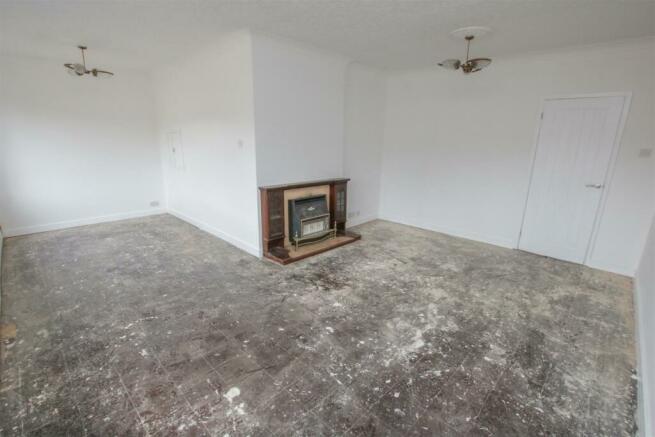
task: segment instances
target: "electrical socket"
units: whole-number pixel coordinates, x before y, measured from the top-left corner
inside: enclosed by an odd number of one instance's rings
[[[160,205],[159,201],[151,201],[150,204],[151,207],[158,207]]]

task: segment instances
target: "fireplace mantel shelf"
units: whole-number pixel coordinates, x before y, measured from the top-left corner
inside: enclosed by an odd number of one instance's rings
[[[308,187],[326,185],[346,183],[351,180],[348,178],[338,178],[334,179],[330,179],[318,180],[303,182],[284,184],[264,186],[259,187],[260,190],[286,190],[300,188],[304,188]]]
[[[264,257],[283,265],[354,242],[362,238],[357,234],[346,230],[346,219],[347,215],[346,206],[347,184],[350,178],[334,178],[304,182],[263,186],[259,187],[261,203],[262,243]],[[286,212],[293,193],[296,197],[305,190],[322,192],[327,196],[329,204],[330,223],[336,230],[335,237],[325,241],[295,249],[289,245],[288,236],[288,220]]]

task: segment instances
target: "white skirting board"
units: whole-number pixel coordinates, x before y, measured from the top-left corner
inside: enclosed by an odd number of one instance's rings
[[[92,217],[73,220],[50,223],[38,225],[7,229],[3,232],[5,237],[11,237],[55,230],[64,229],[88,225],[115,221],[148,216],[161,214],[167,211],[162,208],[152,208],[147,210],[143,210]]]
[[[380,219],[395,223],[427,230],[474,241],[512,249],[516,248],[516,241],[504,237],[483,235],[475,233],[473,233],[463,229],[445,228],[431,223],[425,223],[382,215]]]
[[[367,216],[363,216],[352,218],[353,219],[348,219],[346,223],[346,227],[349,228],[363,224],[377,219],[378,217],[373,215],[369,215]]]
[[[609,265],[605,263],[598,263],[592,258],[586,261],[584,265],[595,269],[617,274],[630,277],[635,277],[635,271],[625,266],[618,264]]]
[[[513,240],[505,237],[484,235],[471,232],[463,229],[445,228],[429,223],[425,223],[388,216],[379,216],[380,219],[395,223],[406,225],[445,234],[451,236],[457,237],[511,249],[516,249],[518,244],[517,240]],[[597,263],[593,259],[587,261],[584,265],[592,268],[630,277],[635,277],[635,271],[619,265],[609,265]]]
[[[152,208],[152,209],[122,213],[59,222],[8,229],[4,230],[4,237],[11,237],[76,227],[95,224],[156,215],[168,213],[205,231],[257,257],[261,256],[261,250],[257,247],[250,244],[228,234],[205,223],[187,216],[177,211],[164,208]]]
[[[177,211],[168,208],[167,212],[172,215],[198,228],[215,236],[240,249],[254,256],[258,257],[262,257],[261,248],[253,245],[201,221],[195,219]]]

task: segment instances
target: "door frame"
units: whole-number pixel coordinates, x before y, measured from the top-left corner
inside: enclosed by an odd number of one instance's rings
[[[585,253],[582,264],[587,266],[594,249],[598,232],[602,218],[604,214],[607,198],[610,191],[612,181],[627,119],[628,114],[631,104],[632,92],[609,92],[605,93],[575,94],[554,95],[542,97],[539,111],[536,116],[537,126],[534,135],[529,169],[529,173],[522,214],[521,224],[516,241],[516,249],[519,249],[521,238],[525,224],[526,213],[533,179],[540,135],[543,119],[543,115],[546,103],[553,100],[565,100],[591,98],[616,97],[623,97],[623,104],[621,116],[614,140],[612,144],[612,149],[607,169],[603,179],[604,188],[595,215],[592,231]]]

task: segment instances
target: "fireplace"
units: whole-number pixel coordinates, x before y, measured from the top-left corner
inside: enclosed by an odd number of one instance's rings
[[[347,185],[349,178],[332,179],[259,187],[261,200],[262,250],[264,257],[280,264],[287,264],[360,240],[359,235],[346,229]]]
[[[297,247],[335,236],[335,228],[330,228],[330,216],[327,199],[326,195],[319,195],[293,199],[288,200],[288,210],[289,240]]]

